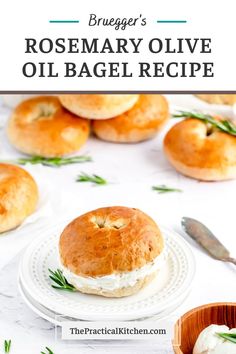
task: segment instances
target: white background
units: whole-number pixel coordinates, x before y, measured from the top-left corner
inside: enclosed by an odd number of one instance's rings
[[[166,90],[170,91],[191,90],[235,90],[236,73],[235,68],[236,49],[235,45],[235,0],[216,1],[162,0],[132,1],[122,0],[118,1],[102,0],[97,1],[59,0],[43,0],[39,1],[23,0],[8,0],[1,6],[0,23],[0,90],[53,90],[76,90]],[[55,61],[57,69],[61,71],[63,61],[72,61],[79,62],[86,61],[89,65],[98,61],[128,61],[135,72],[138,61],[158,62],[163,61],[215,61],[215,78],[196,78],[127,78],[58,78],[24,78],[21,69],[23,64],[29,60],[37,62],[42,61]],[[25,46],[24,37],[34,37],[38,39],[45,37],[55,38],[59,37],[90,38],[97,37],[103,39],[108,36],[112,38],[121,37],[143,37],[145,42],[154,37],[167,38],[180,38],[190,37],[195,38],[208,37],[212,38],[212,54],[202,55],[174,54],[151,54],[146,50],[141,54],[130,54],[126,55],[118,54],[90,54],[86,55],[74,54],[46,54],[24,55]],[[147,26],[131,27],[124,31],[106,27],[88,27],[89,13],[95,13],[99,17],[137,17],[141,14],[147,18]],[[80,20],[80,24],[49,24],[51,19],[71,19]],[[187,24],[157,24],[156,20],[188,20]]]

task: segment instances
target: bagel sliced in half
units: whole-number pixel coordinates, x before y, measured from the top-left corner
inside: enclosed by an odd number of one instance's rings
[[[109,297],[121,297],[131,295],[137,292],[141,289],[153,279],[161,268],[164,261],[163,248],[164,250],[164,240],[160,230],[156,224],[148,215],[137,209],[118,206],[97,209],[80,216],[73,221],[65,228],[60,237],[59,248],[61,266],[64,275],[69,283],[82,293],[93,294]]]

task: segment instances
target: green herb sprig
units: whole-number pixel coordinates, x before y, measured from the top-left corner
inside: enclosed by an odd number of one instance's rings
[[[180,189],[172,188],[168,187],[165,185],[157,185],[159,186],[154,186],[153,185],[152,190],[156,191],[160,194],[162,194],[172,192],[182,192],[182,190]]]
[[[11,345],[11,340],[5,340],[4,343],[4,349],[5,353],[10,353]]]
[[[70,284],[64,276],[61,270],[59,269],[55,270],[57,271],[53,271],[50,269],[48,269],[50,274],[49,277],[55,284],[52,284],[51,286],[56,289],[70,291],[76,291],[76,288],[71,284]],[[55,285],[56,284],[58,285]]]
[[[81,174],[77,176],[76,182],[90,182],[99,185],[105,185],[109,182],[103,178],[95,174],[89,175],[85,173],[82,172]]]
[[[236,333],[216,333],[217,335],[226,340],[236,344]]]
[[[39,156],[34,156],[27,158],[20,158],[16,160],[15,159],[15,163],[22,165],[30,164],[34,165],[39,164],[46,166],[54,167],[58,167],[71,164],[88,162],[92,161],[92,157],[85,155],[79,155],[81,156],[77,156],[64,158],[61,157],[47,158]]]
[[[52,350],[48,347],[45,347],[45,350],[47,350],[47,352],[41,351],[41,354],[54,354]]]
[[[236,125],[232,122],[229,120],[218,120],[216,119],[212,116],[208,114],[204,114],[196,112],[193,112],[181,111],[178,113],[173,115],[173,118],[194,118],[202,121],[211,125],[219,130],[231,135],[236,136]]]

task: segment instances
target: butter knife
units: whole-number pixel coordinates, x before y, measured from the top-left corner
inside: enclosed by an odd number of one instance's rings
[[[181,221],[182,226],[185,232],[194,240],[205,249],[210,256],[217,260],[226,262],[230,262],[236,265],[236,259],[231,257],[229,252],[226,248],[214,235],[205,225],[198,221],[194,219],[187,217],[183,217]]]

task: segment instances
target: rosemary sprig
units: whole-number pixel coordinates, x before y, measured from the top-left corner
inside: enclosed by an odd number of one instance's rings
[[[224,339],[236,344],[236,333],[216,333],[217,335]]]
[[[50,269],[48,269],[50,274],[49,277],[55,284],[51,285],[53,288],[61,290],[72,291],[76,291],[76,288],[71,284],[70,284],[64,276],[61,270],[59,269],[55,270],[57,271],[53,271]],[[55,285],[56,284],[58,285]]]
[[[45,350],[47,350],[47,353],[42,351],[41,352],[40,354],[54,354],[50,348],[49,347],[45,347]]]
[[[56,167],[58,167],[70,164],[80,163],[92,161],[92,157],[85,155],[81,155],[79,156],[69,157],[63,158],[61,157],[47,158],[39,156],[34,156],[27,158],[20,158],[15,161],[17,164],[24,165],[28,164],[28,163],[33,165],[37,164],[41,164],[45,166]]]
[[[182,190],[180,189],[172,188],[168,187],[165,185],[157,185],[159,186],[154,186],[153,185],[152,190],[156,191],[160,194],[171,192],[182,192]]]
[[[99,185],[103,185],[107,184],[107,181],[103,178],[95,174],[89,175],[85,173],[82,172],[81,174],[77,176],[76,182],[90,182]]]
[[[173,118],[193,118],[201,120],[204,122],[209,124],[226,133],[231,135],[236,136],[236,125],[232,122],[229,120],[218,120],[216,119],[212,116],[208,114],[204,114],[196,112],[193,112],[181,111],[178,113],[173,115]]]
[[[10,353],[11,345],[11,340],[5,340],[4,343],[4,349],[5,353]]]

